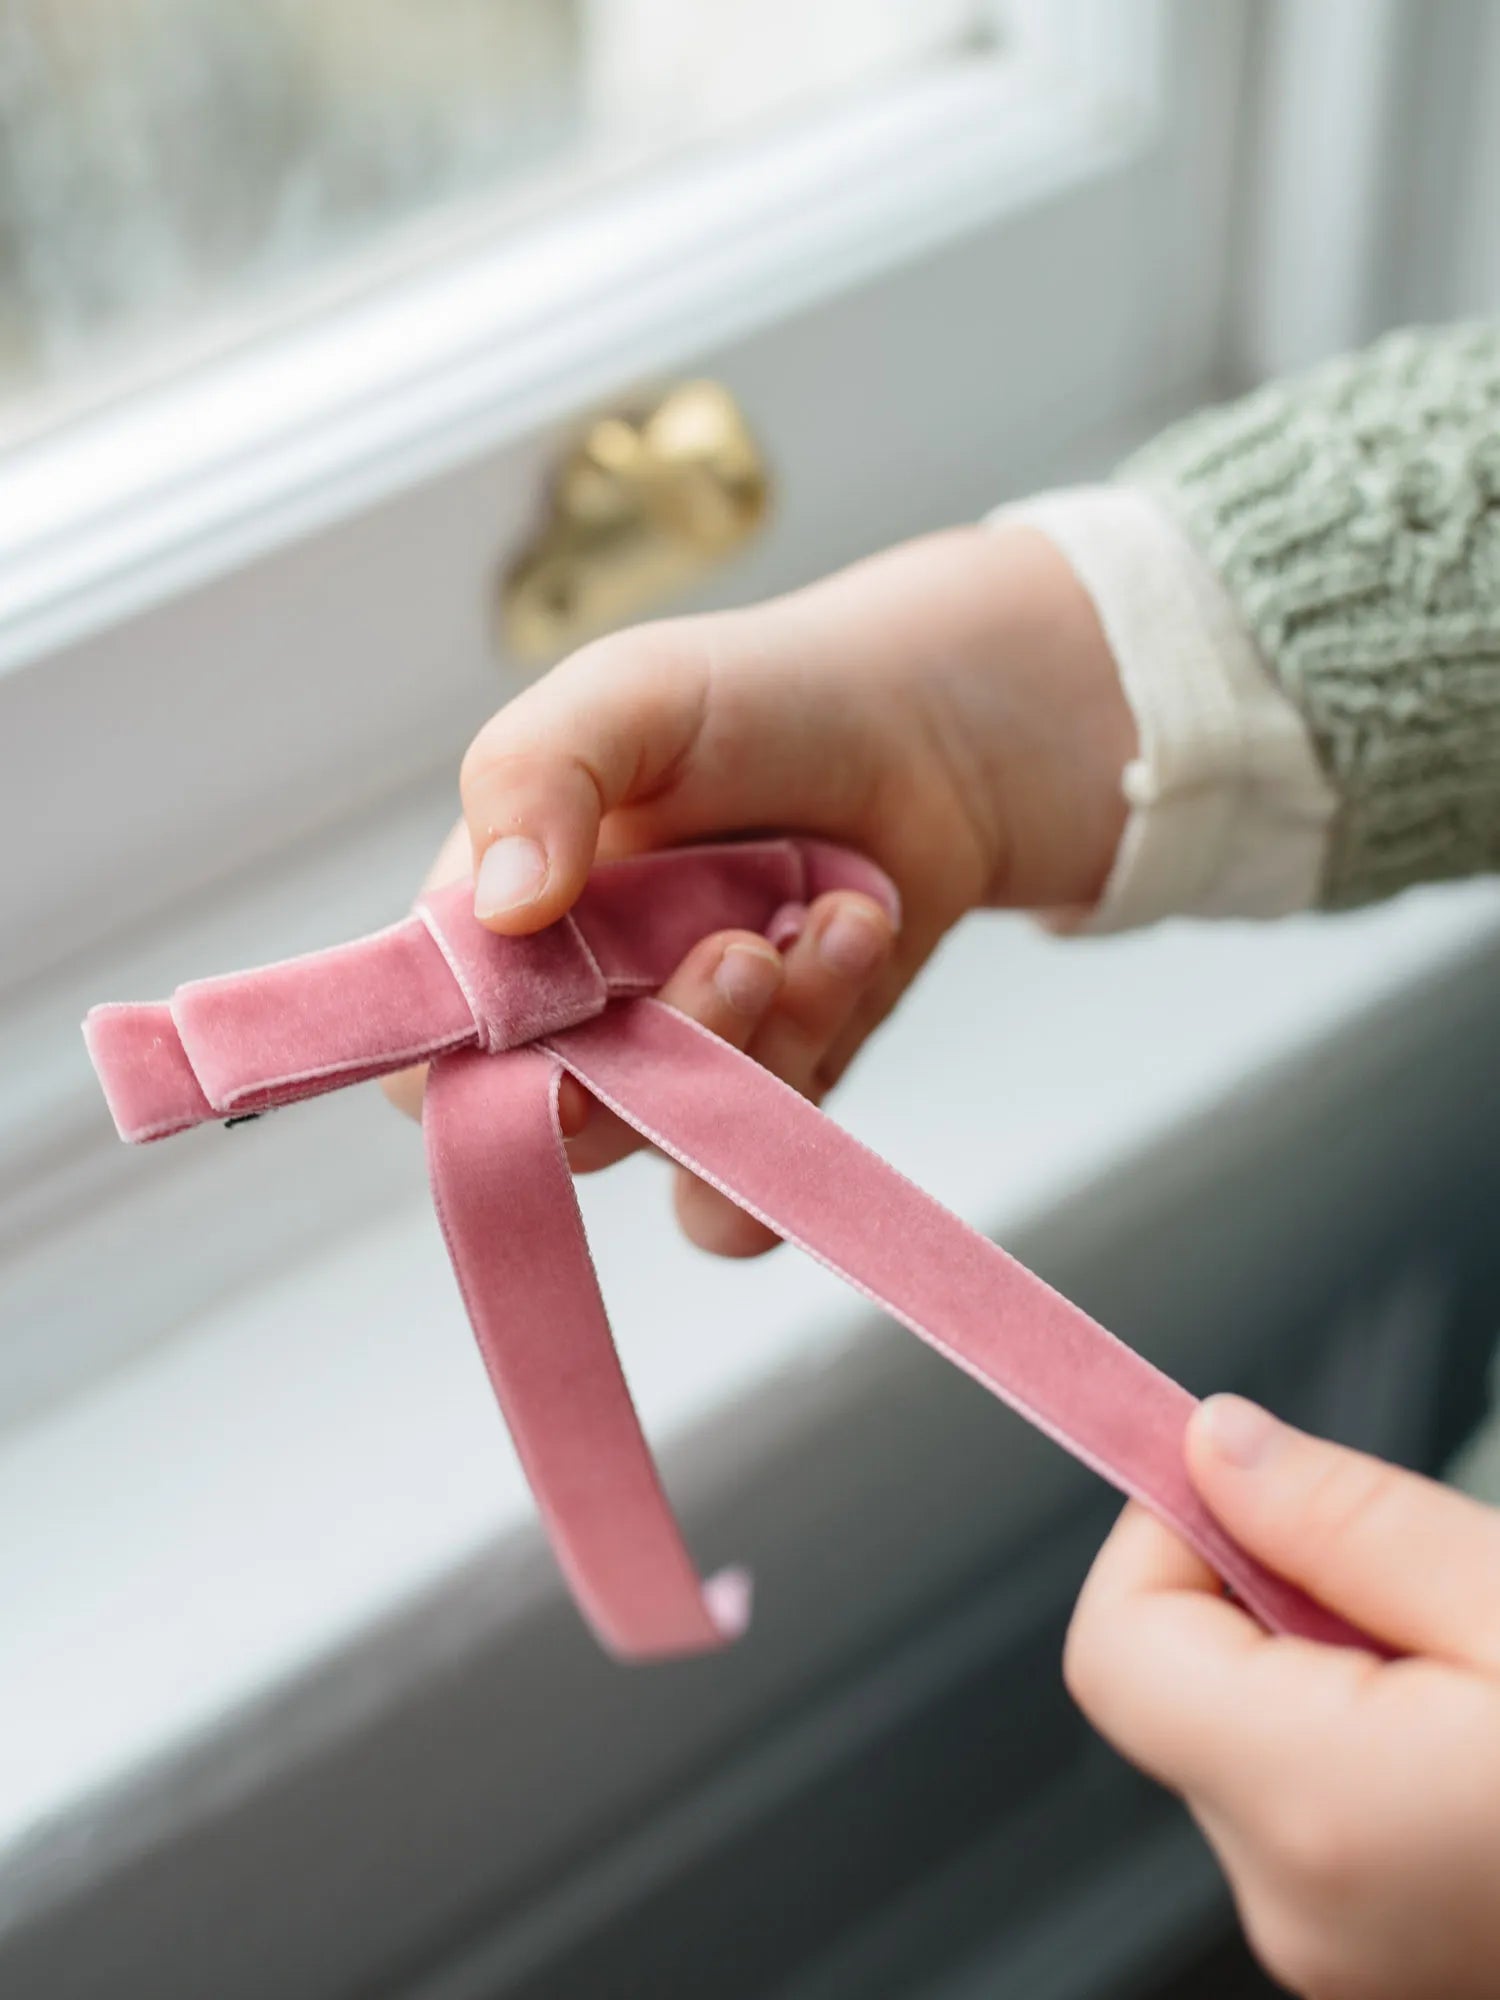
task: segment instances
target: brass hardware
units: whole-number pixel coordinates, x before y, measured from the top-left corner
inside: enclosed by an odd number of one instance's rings
[[[759,450],[732,395],[718,382],[698,381],[678,386],[647,410],[602,417],[593,423],[559,469],[544,526],[508,569],[500,593],[503,633],[510,651],[528,661],[548,661],[586,638],[636,618],[705,573],[749,539],[768,511],[769,481]]]

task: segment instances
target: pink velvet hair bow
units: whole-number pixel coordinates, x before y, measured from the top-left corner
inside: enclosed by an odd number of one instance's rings
[[[122,1139],[153,1141],[204,1121],[246,1115],[428,1060],[424,1127],[433,1195],[468,1315],[554,1548],[578,1604],[606,1647],[634,1659],[712,1650],[739,1635],[749,1618],[749,1580],[737,1570],[700,1582],[663,1492],[621,1372],[590,1258],[557,1120],[558,1081],[567,1070],[646,1138],[837,1273],[1066,1448],[1176,1528],[1270,1629],[1358,1645],[1362,1636],[1241,1550],[1202,1506],[1183,1471],[1183,1436],[1194,1398],[989,1241],[971,1229],[756,1063],[651,996],[700,937],[731,925],[781,937],[802,907],[832,887],[862,889],[896,914],[895,890],[869,862],[824,843],[784,839],[667,852],[597,868],[571,914],[535,936],[502,939],[476,923],[466,883],[426,895],[409,918],[371,937],[257,970],[188,983],[167,1003],[98,1006],[84,1023],[87,1044]]]

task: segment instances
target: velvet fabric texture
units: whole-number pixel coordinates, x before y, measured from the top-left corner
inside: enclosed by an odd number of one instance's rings
[[[497,938],[474,920],[466,882],[425,896],[410,919],[363,940],[257,970],[183,985],[169,1003],[101,1006],[89,1013],[84,1034],[122,1139],[151,1141],[205,1120],[248,1114],[426,1060],[431,1063],[423,1120],[434,1198],[469,1319],[574,1600],[604,1645],[622,1658],[668,1657],[714,1649],[739,1635],[749,1618],[749,1579],[734,1569],[701,1583],[663,1491],[622,1374],[588,1250],[556,1115],[558,1084],[566,1069],[649,1140],[819,1260],[1115,1485],[1144,1502],[1185,1537],[1268,1628],[1343,1644],[1370,1642],[1234,1544],[1199,1501],[1184,1472],[1183,1439],[1194,1398],[1004,1252],[943,1208],[762,1067],[651,996],[699,937],[732,925],[784,937],[813,898],[836,886],[861,889],[898,916],[895,890],[864,858],[817,841],[767,840],[662,853],[597,868],[570,916],[528,939]]]

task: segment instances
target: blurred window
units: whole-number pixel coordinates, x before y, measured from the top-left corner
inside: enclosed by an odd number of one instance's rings
[[[468,225],[545,203],[612,176],[993,42],[996,8],[977,0],[729,0],[255,0],[9,0],[0,13],[0,409],[9,425],[201,348],[454,239]]]

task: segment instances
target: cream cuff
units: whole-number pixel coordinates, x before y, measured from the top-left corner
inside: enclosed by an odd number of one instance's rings
[[[989,520],[1026,523],[1046,534],[1066,557],[1096,607],[1138,727],[1139,752],[1122,779],[1130,811],[1108,882],[1096,908],[1066,927],[1096,933],[1137,927],[1171,915],[1269,918],[1308,908],[1317,898],[1336,797],[1318,764],[1303,717],[1272,676],[1222,584],[1160,503],[1144,491],[1121,485],[1059,490],[999,509]]]

